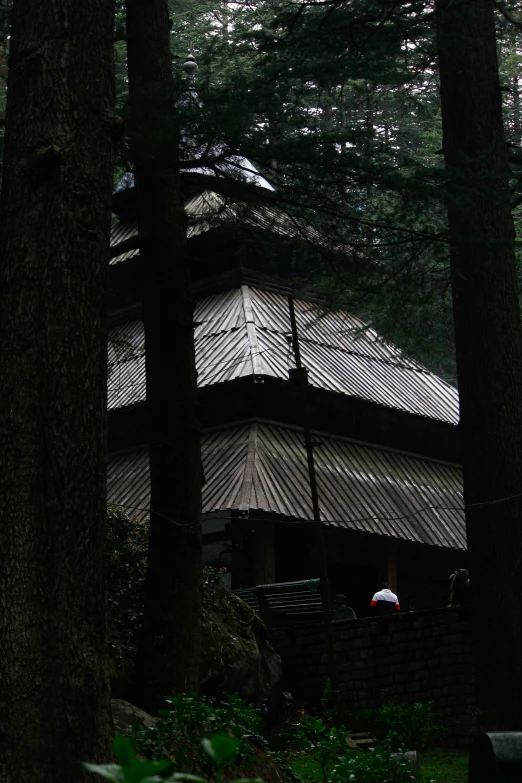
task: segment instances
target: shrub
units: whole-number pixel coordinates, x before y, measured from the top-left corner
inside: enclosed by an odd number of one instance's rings
[[[331,767],[346,750],[348,733],[345,729],[326,726],[321,717],[303,714],[298,725],[284,735],[287,747],[296,755],[305,755],[314,759],[320,766],[323,782],[327,783]]]
[[[359,751],[342,757],[332,771],[330,779],[332,783],[411,783],[418,780],[417,776],[413,773],[408,762],[400,759],[394,758],[390,747],[382,745],[366,751]]]
[[[125,678],[128,674],[134,658],[137,635],[141,626],[149,528],[148,521],[131,520],[120,508],[109,507],[107,513],[107,593],[109,658],[111,663],[111,677],[116,678]]]
[[[388,742],[393,750],[422,750],[435,739],[440,732],[437,716],[433,709],[432,702],[419,702],[412,704],[388,702],[378,708],[370,710],[360,710],[350,715],[346,713],[336,716],[338,720],[348,720],[353,729],[367,731],[379,742]]]
[[[83,766],[89,771],[93,772],[114,783],[149,783],[161,780],[159,775],[166,772],[172,765],[170,761],[166,760],[147,761],[136,758],[134,749],[130,741],[121,735],[116,735],[112,747],[119,764],[96,764],[84,763]],[[221,735],[217,735],[202,741],[202,746],[209,759],[214,767],[214,778],[217,783],[221,780],[223,767],[236,756],[238,744],[236,740]],[[209,783],[205,779],[195,776],[175,772],[168,777],[162,779],[167,783]],[[232,783],[263,783],[258,779],[244,779]]]
[[[166,700],[171,708],[159,712],[159,719],[154,727],[141,732],[137,736],[136,746],[138,751],[151,759],[167,758],[174,762],[177,769],[191,774],[209,770],[210,758],[201,741],[217,734],[234,739],[237,743],[237,755],[244,761],[252,760],[248,745],[241,741],[249,736],[256,735],[261,731],[261,717],[258,710],[248,705],[237,695],[227,695],[227,700],[217,705],[205,698],[180,694]]]
[[[390,702],[377,709],[377,723],[382,727],[375,739],[387,739],[393,749],[412,750],[421,750],[434,740],[440,729],[437,719],[432,707],[432,702],[418,702],[413,704],[397,703]]]

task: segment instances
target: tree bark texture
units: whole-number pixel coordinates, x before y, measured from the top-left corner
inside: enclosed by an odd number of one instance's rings
[[[522,728],[517,696],[522,693],[522,592],[519,585],[522,562],[522,366],[522,335],[515,265],[514,231],[509,204],[507,152],[503,124],[492,0],[436,0],[444,153],[447,172],[452,285],[463,448],[464,488],[474,623],[477,700],[486,727]]]
[[[199,427],[197,417],[197,388],[189,259],[187,254],[186,229],[177,163],[179,131],[176,124],[170,45],[170,30],[167,0],[127,0],[127,40],[131,113],[131,139],[138,204],[139,234],[145,237],[140,243],[144,280],[143,290],[151,492],[150,531],[146,584],[144,630],[138,651],[136,671],[136,697],[140,705],[150,711],[164,705],[164,699],[175,692],[189,692],[198,689],[201,640],[202,595],[201,553],[201,494],[202,476]]]
[[[109,685],[106,667],[105,608],[107,255],[109,248],[113,154],[113,2],[109,0],[14,0],[10,49],[3,185],[0,203],[0,780],[4,783],[68,783],[91,780],[80,761],[110,761],[111,722]]]

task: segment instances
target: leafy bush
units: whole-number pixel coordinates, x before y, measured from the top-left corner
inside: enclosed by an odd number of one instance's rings
[[[111,676],[125,677],[132,665],[136,639],[140,628],[142,617],[149,526],[148,521],[131,520],[120,508],[109,507],[107,513],[107,594],[109,655],[112,666]]]
[[[241,741],[248,736],[257,735],[261,729],[261,717],[258,710],[248,705],[237,695],[227,695],[227,701],[216,705],[206,698],[179,694],[167,700],[170,709],[158,712],[160,717],[155,726],[140,733],[137,738],[137,751],[153,759],[164,757],[175,763],[177,769],[190,773],[198,773],[209,768],[210,758],[201,742],[217,734],[236,740],[237,745],[237,753],[244,762],[252,759],[247,744]]]
[[[121,735],[116,735],[113,744],[113,750],[119,764],[96,764],[84,763],[84,767],[89,771],[93,772],[114,783],[135,783],[159,781],[159,774],[164,773],[173,765],[167,760],[146,761],[136,758],[134,749],[130,741]],[[214,778],[218,783],[221,779],[223,767],[232,761],[237,754],[238,746],[238,741],[225,736],[217,735],[202,741],[202,746],[209,759],[215,767]],[[205,780],[197,776],[174,772],[168,777],[162,779],[167,783],[209,783]],[[244,779],[232,783],[263,783],[258,779]]]
[[[294,754],[305,755],[315,760],[320,766],[323,782],[328,783],[330,769],[336,760],[346,751],[348,732],[344,729],[326,726],[321,717],[304,714],[299,723],[291,731],[285,732],[286,745]]]
[[[383,705],[380,709],[381,719],[385,725],[386,737],[394,749],[413,750],[422,750],[433,741],[440,731],[440,727],[437,721],[437,717],[433,710],[432,702],[418,702],[410,705],[402,703],[390,703]]]
[[[388,702],[378,708],[369,710],[361,710],[351,714],[345,713],[341,716],[336,716],[338,720],[349,721],[352,729],[368,731],[378,742],[388,742],[393,750],[422,750],[435,739],[441,730],[434,712],[432,702],[419,702],[412,704]]]
[[[339,763],[333,768],[330,779],[331,783],[373,783],[411,783],[418,780],[417,776],[412,771],[410,765],[407,761],[393,757],[391,749],[388,745],[376,747],[367,751],[362,751],[350,754],[340,758]]]
[[[146,567],[149,527],[149,521],[132,520],[119,507],[109,507],[107,511],[107,563],[108,589],[110,605],[118,608],[119,613],[125,613],[130,622],[134,622],[136,618],[135,610],[136,606],[142,603]]]

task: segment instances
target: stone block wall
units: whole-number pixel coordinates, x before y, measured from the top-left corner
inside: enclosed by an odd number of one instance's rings
[[[471,622],[468,608],[440,609],[399,614],[384,618],[372,618],[334,623],[335,646],[340,683],[341,698],[350,710],[373,708],[389,700],[409,702],[432,700],[445,729],[445,743],[457,745],[468,744],[473,733],[474,701],[474,675],[471,651]],[[328,674],[323,627],[319,625],[304,625],[270,632],[270,641],[282,657],[285,686],[297,696],[317,702],[321,697]]]

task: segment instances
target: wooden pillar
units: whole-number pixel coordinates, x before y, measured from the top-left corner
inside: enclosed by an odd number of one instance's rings
[[[397,587],[397,541],[394,539],[388,539],[386,543],[385,561],[380,571],[382,581],[388,582],[390,590],[396,593]]]
[[[256,585],[275,583],[275,522],[267,520],[256,524],[255,533],[255,569]]]

